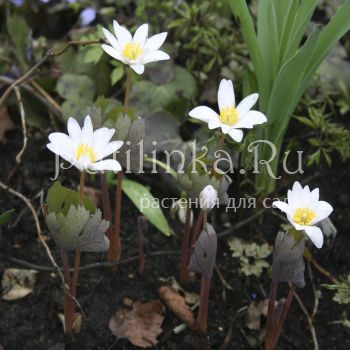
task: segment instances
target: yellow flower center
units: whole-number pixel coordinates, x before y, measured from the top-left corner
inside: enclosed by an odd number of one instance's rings
[[[80,143],[82,144],[79,144],[76,150],[76,156],[78,161],[82,156],[87,156],[89,157],[91,162],[94,162],[96,159],[94,152],[92,147],[87,144],[86,144]]]
[[[124,47],[122,52],[123,56],[130,60],[136,60],[143,52],[144,51],[139,43],[135,43],[129,42]]]
[[[294,222],[300,225],[307,226],[309,225],[316,216],[316,215],[314,212],[307,208],[298,208],[294,210],[293,220]]]
[[[230,106],[232,107],[224,107],[220,112],[220,121],[224,124],[231,126],[232,126],[237,123],[238,119],[238,113],[234,106]]]

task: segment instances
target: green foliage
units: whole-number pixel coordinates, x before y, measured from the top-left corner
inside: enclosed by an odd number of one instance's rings
[[[321,286],[329,290],[333,290],[335,291],[335,295],[333,296],[333,300],[338,303],[341,304],[349,304],[350,302],[350,275],[348,275],[347,279],[346,279],[341,282],[337,284],[329,285],[325,284]]]
[[[6,211],[1,214],[0,215],[0,226],[3,225],[5,225],[11,218],[15,212],[15,210],[13,209]]]
[[[140,211],[156,228],[166,236],[170,236],[171,232],[170,228],[166,219],[159,205],[159,201],[156,201],[153,196],[146,187],[141,184],[131,180],[124,178],[122,182],[122,189],[124,192]],[[115,184],[117,183],[115,179],[110,181]]]
[[[95,85],[93,80],[87,76],[79,76],[81,75],[67,73],[62,75],[58,80],[56,88],[59,95],[66,100],[62,105],[62,109],[64,118],[67,119],[71,116],[81,115],[84,110],[86,106],[92,104],[95,91]]]
[[[29,28],[25,20],[22,16],[16,15],[12,15],[8,20],[7,25],[7,29],[12,41],[15,44],[16,48],[17,57],[21,67],[22,71],[26,70],[28,66],[27,61],[27,51],[29,47]]]
[[[122,65],[119,65],[115,68],[114,68],[111,74],[111,84],[114,85],[122,79],[124,75],[124,69]]]
[[[308,155],[308,165],[319,164],[323,158],[329,166],[332,164],[332,159],[331,155],[334,151],[338,153],[344,161],[350,158],[350,130],[332,120],[332,113],[327,114],[325,111],[326,105],[318,106],[310,103],[307,108],[308,112],[308,117],[299,116],[295,117],[303,124],[312,129],[313,136],[308,138],[308,141],[312,147],[317,149],[312,154]]]
[[[50,188],[47,194],[46,201],[48,213],[61,213],[66,216],[71,206],[73,205],[77,207],[79,204],[79,192],[67,188],[62,186],[57,180]],[[88,198],[84,197],[83,204],[84,208],[93,214],[96,211],[96,207]]]
[[[232,257],[239,258],[241,266],[241,272],[246,276],[253,275],[260,278],[264,268],[269,268],[269,263],[265,259],[270,255],[272,251],[271,247],[267,244],[259,245],[255,243],[248,243],[238,238],[234,238],[228,242],[230,250],[232,251]]]
[[[131,100],[131,104],[137,111],[139,115],[146,115],[158,110],[164,109],[175,115],[183,116],[188,106],[189,101],[194,97],[197,91],[197,87],[195,79],[189,71],[179,66],[175,66],[174,77],[169,83],[160,85],[147,80],[142,80],[135,83],[132,90]]]
[[[207,77],[215,67],[216,69],[231,59],[232,55],[232,34],[230,31],[230,22],[228,17],[227,4],[222,1],[198,0],[190,2],[182,1],[175,5],[173,0],[158,1],[140,0],[137,7],[136,14],[140,21],[145,21],[152,24],[152,28],[156,31],[168,30],[173,37],[173,41],[178,49],[177,55],[180,62],[189,70],[202,79]]]
[[[350,28],[350,0],[346,0],[326,26],[322,29],[315,28],[303,46],[299,48],[309,22],[317,4],[317,0],[294,1],[266,0],[259,1],[257,20],[257,35],[255,31],[252,18],[245,0],[229,0],[232,11],[239,22],[253,64],[260,95],[260,108],[267,116],[269,125],[258,133],[257,137],[273,142],[280,153],[284,135],[288,126],[289,121],[302,95],[309,84],[316,70],[324,59],[331,48]],[[275,180],[267,174],[265,167],[256,176],[256,189],[265,194],[272,192],[275,186]],[[260,158],[268,159],[270,147],[262,147]],[[278,156],[271,165],[276,173],[278,162]]]

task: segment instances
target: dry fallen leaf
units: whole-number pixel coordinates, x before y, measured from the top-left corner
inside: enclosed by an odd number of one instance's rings
[[[186,303],[185,298],[170,286],[163,286],[159,288],[158,292],[161,298],[172,312],[173,312],[187,325],[191,328],[194,328],[195,324],[195,320],[192,311]]]
[[[261,322],[261,316],[267,316],[268,308],[268,299],[263,300],[257,303],[255,302],[251,302],[247,310],[246,317],[245,316],[246,326],[251,330],[260,330]]]
[[[164,318],[162,314],[164,311],[164,307],[160,301],[156,300],[145,303],[135,302],[131,311],[125,308],[120,309],[110,320],[109,327],[112,333],[119,338],[127,338],[132,344],[143,348],[152,347],[158,343],[157,338],[163,331],[161,327]]]
[[[2,299],[10,301],[19,299],[23,298],[32,292],[36,281],[37,270],[21,269],[9,268],[4,271],[2,282],[2,288],[3,292],[2,295]]]
[[[7,107],[0,107],[0,141],[2,141],[5,135],[6,131],[14,128],[14,124],[12,120],[9,115]]]
[[[176,291],[180,294],[184,296],[186,303],[190,305],[194,305],[199,304],[199,295],[195,293],[189,292],[183,289],[177,281],[175,277],[172,276],[166,279],[162,278],[160,278],[161,283],[162,282],[164,282],[169,285]]]

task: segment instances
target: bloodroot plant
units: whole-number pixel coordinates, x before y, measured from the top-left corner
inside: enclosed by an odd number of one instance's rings
[[[265,344],[265,350],[273,350],[276,346],[285,320],[294,296],[295,288],[301,288],[305,286],[304,275],[304,271],[305,267],[303,257],[306,237],[309,237],[317,248],[322,248],[323,244],[323,235],[321,229],[314,225],[327,217],[331,214],[333,209],[331,205],[324,201],[319,201],[319,189],[317,188],[310,192],[309,186],[302,187],[299,182],[295,182],[292,189],[288,191],[287,203],[280,201],[276,201],[272,204],[287,214],[288,221],[294,226],[287,232],[279,232],[276,238],[272,270],[272,280],[270,289]],[[287,298],[276,302],[278,284],[288,282],[290,286]]]
[[[103,32],[109,44],[102,44],[102,49],[109,55],[127,66],[127,77],[125,90],[124,107],[124,122],[130,121],[129,104],[130,95],[132,84],[132,73],[133,71],[140,75],[144,73],[144,65],[148,63],[170,59],[169,55],[159,49],[165,41],[167,34],[166,32],[161,33],[148,37],[149,24],[144,24],[137,28],[133,37],[129,30],[120,25],[115,19],[113,23],[114,34],[104,27]],[[109,235],[111,242],[110,248],[108,254],[108,262],[114,262],[119,260],[121,253],[121,241],[120,237],[121,215],[121,201],[123,172],[119,171],[117,177],[115,199],[114,231],[109,230]],[[101,181],[101,185],[104,211],[111,221],[112,217],[108,195],[108,190],[106,176],[102,174]],[[124,124],[119,130],[130,130]]]
[[[64,299],[64,312],[65,330],[68,335],[72,335],[75,313],[74,309],[80,262],[80,252],[100,252],[108,250],[110,240],[104,235],[109,226],[109,222],[102,219],[102,213],[88,199],[84,199],[84,182],[85,172],[94,172],[110,170],[117,172],[121,170],[121,166],[115,159],[103,159],[115,152],[123,145],[122,141],[110,141],[115,131],[115,129],[101,128],[94,131],[90,116],[86,116],[82,129],[76,120],[71,117],[68,121],[68,135],[60,132],[54,132],[49,135],[50,142],[47,146],[50,150],[77,168],[80,172],[80,181],[79,192],[64,187],[57,182],[52,185],[48,192],[45,205],[46,221],[51,236],[61,251],[62,264],[66,286],[68,286]],[[67,252],[75,250],[75,259],[73,277],[71,278]]]
[[[200,195],[200,204],[203,216],[203,229],[199,236],[199,237],[194,246],[194,250],[188,268],[189,271],[201,274],[200,297],[200,303],[196,327],[197,331],[202,334],[206,334],[207,325],[208,309],[211,280],[216,260],[217,244],[217,236],[213,227],[207,223],[207,213],[213,208],[217,202],[217,192],[210,184],[203,189]]]

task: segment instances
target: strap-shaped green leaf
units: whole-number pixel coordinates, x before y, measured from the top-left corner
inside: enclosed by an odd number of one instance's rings
[[[145,215],[150,222],[166,236],[170,236],[171,231],[167,221],[161,209],[153,196],[146,187],[141,184],[131,180],[124,178],[122,182],[122,189],[124,192],[140,211],[144,215]],[[113,182],[115,183],[115,179]]]
[[[10,220],[12,216],[15,212],[15,210],[13,209],[6,211],[1,214],[0,215],[0,226],[3,225],[4,225]]]

